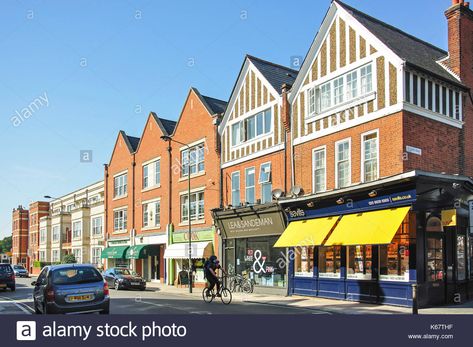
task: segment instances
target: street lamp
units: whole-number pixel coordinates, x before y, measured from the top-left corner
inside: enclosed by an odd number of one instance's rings
[[[59,200],[60,202],[60,211],[62,214],[63,209],[63,205],[62,200],[61,198],[57,198],[47,195],[45,195],[44,198],[46,199],[55,200]]]
[[[188,170],[187,174],[188,178],[188,232],[188,256],[189,264],[188,271],[189,289],[189,293],[192,293],[192,282],[193,284],[192,275],[192,271],[191,267],[192,261],[192,249],[191,220],[191,192],[190,157],[190,147],[189,145],[176,140],[166,135],[161,136],[162,141],[171,142],[175,142],[184,146],[188,149]]]

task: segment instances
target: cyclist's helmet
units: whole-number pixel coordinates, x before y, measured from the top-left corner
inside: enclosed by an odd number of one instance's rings
[[[213,263],[215,263],[217,261],[217,257],[214,255],[213,255],[209,257],[209,261]]]

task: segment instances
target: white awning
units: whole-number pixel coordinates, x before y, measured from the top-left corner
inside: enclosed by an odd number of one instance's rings
[[[176,243],[168,246],[165,250],[164,254],[164,258],[171,259],[189,259],[189,243]],[[191,255],[193,259],[206,258],[210,257],[213,253],[213,247],[211,242],[191,242]]]

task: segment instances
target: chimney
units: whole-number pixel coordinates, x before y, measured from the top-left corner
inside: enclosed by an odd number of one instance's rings
[[[283,122],[286,132],[290,132],[290,106],[288,100],[288,93],[291,87],[291,86],[286,83],[282,85],[282,118]]]
[[[464,79],[471,79],[473,64],[473,39],[472,35],[473,31],[473,12],[469,7],[470,3],[463,0],[452,0],[452,5],[446,10],[445,14],[448,24],[448,39],[449,61],[449,67],[458,75],[459,75],[464,84],[473,85],[468,82],[473,82],[473,80],[467,81]]]

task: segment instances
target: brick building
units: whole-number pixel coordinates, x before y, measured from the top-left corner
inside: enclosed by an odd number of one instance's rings
[[[39,274],[41,267],[34,267],[35,262],[40,260],[39,254],[40,238],[40,219],[45,216],[49,216],[49,202],[37,201],[29,204],[29,234],[28,238],[29,242],[28,246],[29,266],[28,271],[32,274]]]
[[[195,88],[191,88],[188,94],[170,141],[172,158],[172,164],[166,168],[170,170],[172,179],[171,188],[171,225],[167,249],[165,255],[168,261],[169,275],[169,284],[185,284],[183,276],[189,268],[188,253],[188,244],[189,236],[188,232],[189,220],[191,224],[192,254],[195,271],[194,285],[201,286],[205,283],[203,275],[203,263],[200,259],[218,253],[219,249],[218,237],[215,232],[211,209],[220,205],[220,159],[219,140],[217,128],[226,107],[226,102],[203,95]],[[190,176],[190,210],[188,209],[189,201],[189,174]]]
[[[12,264],[20,264],[26,267],[30,266],[29,265],[28,256],[28,230],[29,214],[27,209],[24,209],[21,205],[14,209],[13,208],[12,217]]]
[[[222,143],[221,148],[222,188],[222,207],[214,211],[223,240],[225,266],[229,271],[249,276],[258,285],[269,287],[285,288],[287,284],[286,268],[278,269],[274,264],[280,252],[272,247],[275,242],[284,229],[284,222],[282,213],[277,205],[273,203],[273,191],[279,192],[280,197],[288,193],[290,173],[290,154],[287,144],[289,138],[288,129],[287,85],[293,85],[298,71],[251,56],[246,56],[231,95],[227,109],[219,129]],[[258,258],[264,258],[268,269],[253,268],[252,264]]]

